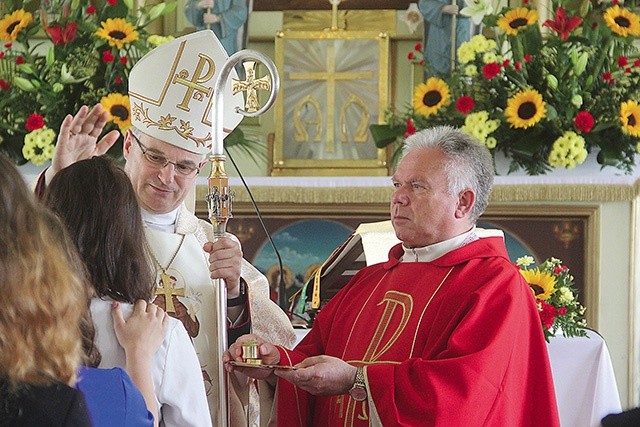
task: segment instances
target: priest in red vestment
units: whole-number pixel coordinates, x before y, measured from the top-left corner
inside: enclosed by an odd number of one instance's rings
[[[483,237],[474,224],[487,206],[493,183],[493,164],[488,150],[461,131],[448,127],[439,127],[417,133],[406,140],[403,157],[392,179],[395,188],[391,200],[391,217],[396,235],[403,242],[389,250],[389,261],[364,268],[319,313],[310,332],[294,350],[277,347],[251,335],[241,337],[224,356],[225,361],[242,361],[241,344],[248,339],[258,339],[260,357],[265,364],[295,366],[296,370],[239,368],[226,364],[228,370],[239,369],[251,376],[277,381],[277,426],[290,426],[560,426],[547,349],[532,292],[510,260],[502,237]]]

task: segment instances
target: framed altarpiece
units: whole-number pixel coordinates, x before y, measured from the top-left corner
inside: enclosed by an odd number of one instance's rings
[[[275,136],[271,162],[271,176],[355,176],[384,176],[388,174],[386,152],[377,148],[369,132],[369,125],[382,122],[388,103],[389,55],[389,37],[385,32],[367,31],[326,30],[322,31],[281,31],[276,35],[275,44],[276,65],[281,78],[281,86],[275,108]]]

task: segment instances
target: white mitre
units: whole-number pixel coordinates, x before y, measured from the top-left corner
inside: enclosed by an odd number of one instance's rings
[[[211,151],[212,138],[213,98],[215,82],[223,65],[228,59],[227,54],[212,30],[202,30],[175,39],[155,48],[138,61],[132,69],[129,76],[129,91],[132,125],[142,132],[162,141],[198,154],[205,154]],[[244,99],[241,93],[232,95],[231,80],[239,78],[233,69],[230,74],[229,84],[225,86],[224,99],[225,107],[223,123],[225,134],[230,133],[244,117],[236,112],[236,107],[242,108]]]

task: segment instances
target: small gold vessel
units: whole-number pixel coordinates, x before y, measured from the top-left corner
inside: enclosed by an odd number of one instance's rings
[[[248,364],[255,365],[261,365],[262,361],[259,356],[258,345],[257,340],[249,340],[242,344],[242,354],[244,362]]]

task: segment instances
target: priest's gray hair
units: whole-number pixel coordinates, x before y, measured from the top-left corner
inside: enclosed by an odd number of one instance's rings
[[[459,129],[449,126],[439,126],[423,130],[412,135],[406,139],[402,153],[403,157],[415,150],[430,148],[440,148],[446,158],[444,168],[447,175],[449,194],[456,195],[469,187],[475,192],[475,202],[471,212],[470,220],[474,224],[486,209],[493,186],[494,176],[494,169],[492,157],[488,149],[471,136]]]

